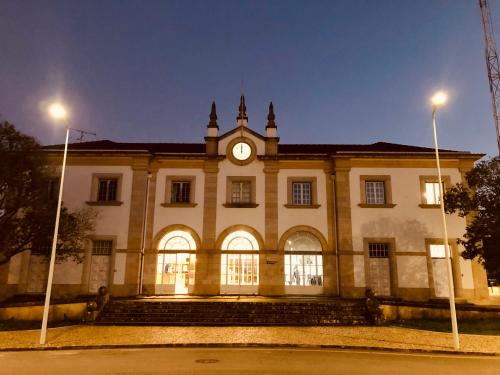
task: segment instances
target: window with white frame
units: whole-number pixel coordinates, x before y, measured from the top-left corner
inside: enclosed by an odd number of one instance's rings
[[[312,201],[311,197],[312,193],[311,182],[292,182],[292,204],[297,205],[311,205]]]
[[[251,203],[251,181],[233,181],[231,185],[231,203],[236,204],[242,204]]]
[[[425,185],[425,193],[426,203],[429,204],[440,204],[440,198],[439,183],[437,182],[426,182]],[[444,187],[442,184],[442,186],[444,192]]]
[[[385,191],[385,181],[365,181],[365,186],[366,204],[386,204]]]
[[[445,258],[446,256],[446,252],[444,244],[431,244],[430,246],[430,250],[431,258]],[[451,252],[450,255],[451,257]]]
[[[191,185],[190,181],[173,181],[171,187],[171,202],[169,203],[190,203],[190,195]]]

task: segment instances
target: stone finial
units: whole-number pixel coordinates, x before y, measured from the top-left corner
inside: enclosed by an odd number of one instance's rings
[[[237,120],[244,120],[248,121],[248,118],[246,112],[245,98],[242,94],[240,98],[239,113],[237,117]]]
[[[208,126],[206,127],[211,128],[218,128],[217,117],[215,100],[213,103],[212,101],[211,111],[209,116],[210,120]]]
[[[269,107],[268,117],[267,118],[268,120],[266,128],[276,128],[275,118],[274,109],[272,101],[271,100]]]

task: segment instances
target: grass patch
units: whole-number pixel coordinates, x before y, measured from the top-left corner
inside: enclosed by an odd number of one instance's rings
[[[500,319],[480,319],[476,320],[458,320],[458,333],[486,335],[500,335]],[[451,332],[451,320],[438,320],[426,319],[424,320],[401,320],[390,322],[389,325],[401,327],[418,329],[441,332]]]
[[[0,331],[9,331],[24,330],[28,330],[41,329],[41,321],[27,321],[10,319],[8,320],[0,320]],[[65,320],[67,321],[62,321],[48,322],[48,327],[50,328],[67,326],[79,324],[81,322],[77,321]]]

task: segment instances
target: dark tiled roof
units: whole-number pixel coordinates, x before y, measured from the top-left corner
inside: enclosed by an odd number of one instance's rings
[[[430,153],[435,152],[433,148],[406,145],[383,142],[378,142],[371,144],[278,144],[278,154],[308,154],[312,155],[323,154],[331,154],[347,152],[360,153],[380,152],[395,153]],[[86,151],[147,152],[154,154],[166,153],[175,154],[204,154],[206,147],[204,143],[129,143],[115,142],[107,140],[99,140],[101,141],[74,143],[69,145],[70,150]],[[64,145],[50,145],[43,148],[47,150],[60,150],[64,148]],[[441,152],[460,153],[465,153],[462,151],[457,151],[440,149]]]

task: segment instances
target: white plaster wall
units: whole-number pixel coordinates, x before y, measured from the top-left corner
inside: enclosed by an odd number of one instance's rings
[[[256,160],[247,165],[241,166],[234,164],[227,159],[219,163],[219,170],[217,184],[217,193],[216,234],[217,238],[224,230],[230,226],[240,224],[250,226],[257,230],[264,240],[265,234],[265,177],[263,172],[264,164],[262,161]],[[256,176],[256,193],[255,197],[256,203],[260,206],[253,208],[227,208],[223,206],[226,201],[227,176]]]
[[[433,168],[353,168],[350,173],[351,201],[351,214],[354,250],[363,250],[363,237],[396,237],[396,251],[425,251],[424,238],[441,238],[443,234],[441,214],[439,209],[429,209],[418,207],[421,202],[419,175],[435,175],[437,171]],[[360,202],[360,175],[391,175],[392,195],[393,203],[397,205],[393,208],[362,208],[358,206]],[[447,221],[449,238],[458,238],[462,236],[465,230],[465,219],[454,215],[447,215]],[[443,169],[442,175],[451,177],[451,183],[454,184],[462,180],[458,169]]]
[[[204,195],[204,183],[205,175],[202,169],[163,168],[158,170],[157,177],[157,182],[155,198],[155,207],[153,231],[154,236],[166,226],[176,224],[182,224],[188,226],[194,230],[201,239],[202,235],[203,221]],[[195,203],[198,205],[194,207],[164,207],[160,204],[165,203],[166,185],[167,176],[195,176]]]
[[[22,253],[19,253],[10,258],[9,265],[9,270],[7,283],[10,284],[18,284],[20,280],[21,272]]]
[[[328,237],[327,208],[325,172],[323,170],[305,169],[281,169],[278,175],[278,234],[280,238],[287,230],[294,226],[301,225],[307,225],[313,227],[322,233],[326,240]],[[313,209],[297,208],[287,208],[283,205],[287,204],[287,183],[288,177],[317,177],[317,202],[321,207]]]
[[[350,184],[351,214],[354,250],[363,251],[363,237],[384,237],[395,238],[396,246],[396,252],[400,251],[425,252],[425,238],[442,238],[443,232],[440,209],[430,209],[418,207],[421,202],[419,176],[430,175],[436,175],[436,170],[432,168],[352,168],[350,174]],[[392,203],[397,205],[393,208],[362,208],[358,206],[360,202],[360,175],[391,175]],[[400,286],[417,287],[418,285],[427,287],[426,257],[398,257],[398,267],[400,263],[402,268],[398,268]],[[447,215],[448,234],[450,239],[460,238],[465,231],[465,219],[454,215]],[[442,172],[443,176],[450,176],[452,185],[462,180],[458,169],[444,168]],[[423,273],[414,271],[419,268]]]
[[[130,207],[132,184],[132,169],[128,166],[68,166],[66,171],[63,194],[63,199],[64,203],[69,210],[74,210],[84,208],[91,208],[98,213],[96,222],[94,235],[113,235],[117,236],[117,248],[122,249],[127,248]],[[95,173],[99,173],[122,174],[121,193],[121,199],[124,203],[119,206],[89,206],[84,203],[91,200],[91,193],[92,175]]]
[[[427,268],[427,258],[424,256],[397,256],[398,282],[398,286],[402,288],[429,288]]]
[[[354,286],[357,287],[365,287],[366,285],[365,275],[364,262],[364,255],[354,255],[353,257],[354,279]]]
[[[84,262],[78,263],[70,259],[64,261],[60,263],[55,264],[54,272],[54,276],[53,280],[54,284],[80,284],[81,282]]]
[[[243,131],[243,136],[250,139],[255,143],[257,150],[257,155],[265,155],[265,141],[251,134],[244,128]],[[239,131],[219,141],[218,147],[218,151],[219,155],[225,155],[227,150],[227,145],[235,138],[241,137],[241,132]]]

